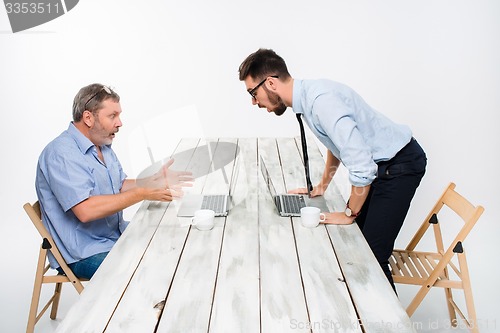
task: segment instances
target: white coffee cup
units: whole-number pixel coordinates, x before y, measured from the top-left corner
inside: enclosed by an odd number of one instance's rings
[[[215,213],[213,210],[205,209],[201,209],[196,211],[195,210],[194,216],[191,220],[191,224],[195,226],[198,230],[204,230],[202,231],[211,230],[214,226],[214,221]]]
[[[300,209],[301,215],[301,222],[303,226],[309,228],[313,228],[317,226],[320,222],[324,222],[326,218],[325,214],[321,213],[319,208],[315,207],[304,207]]]

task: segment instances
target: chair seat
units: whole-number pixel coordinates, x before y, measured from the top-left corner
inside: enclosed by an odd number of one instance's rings
[[[431,275],[443,257],[441,254],[432,252],[406,251],[408,250],[395,249],[392,254],[389,260],[394,281],[397,283],[417,285],[425,285],[428,281]],[[432,285],[434,287],[450,288],[459,289],[463,289],[463,283],[460,281],[455,281],[446,276],[443,271]],[[459,273],[454,264],[450,262],[447,266],[448,269],[453,269],[458,275]]]

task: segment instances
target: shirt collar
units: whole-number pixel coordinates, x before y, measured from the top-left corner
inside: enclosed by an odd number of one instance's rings
[[[302,80],[294,79],[293,86],[292,107],[293,112],[301,114],[305,113],[303,111],[301,100],[302,92]]]
[[[79,148],[83,154],[86,154],[89,149],[95,145],[85,136],[79,131],[73,123],[74,122],[70,122],[68,129],[68,133],[73,137]]]

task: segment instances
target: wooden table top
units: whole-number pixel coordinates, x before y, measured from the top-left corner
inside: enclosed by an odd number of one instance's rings
[[[200,231],[190,225],[190,219],[177,217],[178,202],[164,203],[146,201],[140,207],[126,230],[57,329],[59,332],[298,332],[416,332],[412,324],[355,223],[347,226],[321,225],[315,228],[303,228],[299,218],[279,217],[259,169],[259,156],[263,156],[278,192],[306,186],[301,156],[300,138],[226,138],[212,139],[186,138],[176,147],[174,169],[193,171],[197,177],[190,192],[211,194],[230,191],[229,180],[237,179],[231,194],[235,203],[227,217],[217,217],[215,227],[209,231]],[[313,184],[318,182],[323,172],[324,159],[312,138],[307,141]],[[346,204],[333,181],[325,195],[331,211],[343,211]]]

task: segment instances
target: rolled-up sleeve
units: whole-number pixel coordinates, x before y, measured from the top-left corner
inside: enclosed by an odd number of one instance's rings
[[[371,107],[352,89],[345,85],[334,81],[321,79],[322,80],[294,80],[293,95],[293,109],[295,113],[302,114],[310,129],[332,154],[342,162],[349,172],[349,180],[352,185],[360,187],[369,185],[376,179],[378,168],[377,162],[387,161],[394,157],[400,149],[410,141],[412,134],[408,126],[395,123]]]
[[[326,93],[317,97],[314,102],[313,113],[314,126],[323,137],[320,139],[344,165],[349,173],[349,180],[352,185],[361,187],[370,185],[376,177],[378,167],[373,158],[370,147],[365,141],[354,118],[354,112],[350,101],[341,98],[333,93]]]

